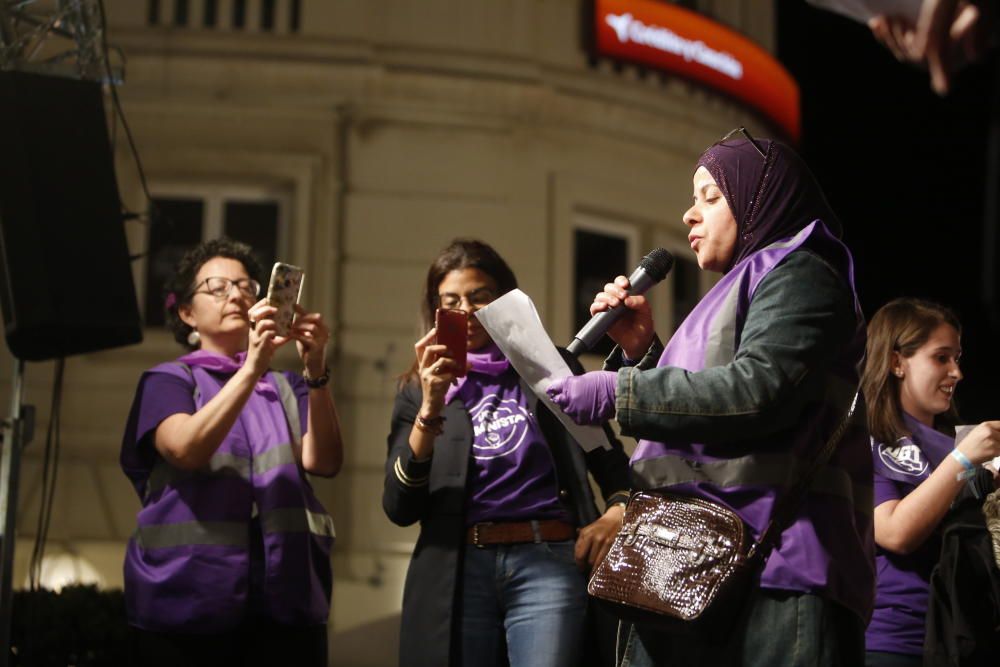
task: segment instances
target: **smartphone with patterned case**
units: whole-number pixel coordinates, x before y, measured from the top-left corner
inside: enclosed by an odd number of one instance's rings
[[[291,328],[295,315],[295,305],[299,302],[304,276],[304,270],[300,267],[280,262],[274,264],[270,278],[267,295],[268,304],[277,308],[277,312],[273,318],[277,326],[276,333],[280,336],[287,336]]]
[[[438,308],[436,312],[436,339],[438,344],[445,345],[448,349],[452,359],[458,363],[462,370],[455,375],[464,376],[467,359],[468,315],[465,310]]]

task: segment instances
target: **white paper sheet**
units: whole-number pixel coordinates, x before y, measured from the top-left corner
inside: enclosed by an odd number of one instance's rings
[[[530,298],[520,290],[515,289],[477,311],[475,315],[521,377],[531,388],[539,400],[543,401],[566,428],[575,441],[587,452],[600,447],[610,450],[610,444],[602,428],[595,426],[581,426],[574,423],[544,392],[553,380],[569,376],[573,374],[546,332]]]
[[[860,23],[867,24],[868,20],[877,15],[896,16],[905,18],[915,25],[919,16],[922,0],[806,0],[811,4],[820,8],[844,15]]]
[[[955,425],[955,446],[957,447],[960,442],[967,436],[970,431],[976,427],[975,423],[972,425]]]

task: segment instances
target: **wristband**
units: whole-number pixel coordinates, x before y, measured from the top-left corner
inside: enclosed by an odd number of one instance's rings
[[[951,456],[959,463],[963,466],[963,470],[956,475],[956,481],[964,481],[969,479],[976,474],[976,467],[966,455],[956,448],[951,451]]]
[[[443,416],[439,416],[431,418],[425,418],[418,414],[415,420],[415,425],[419,430],[438,436],[443,434],[445,418]]]
[[[325,386],[330,381],[330,370],[328,366],[325,366],[323,375],[315,379],[310,377],[308,370],[304,370],[302,376],[305,383],[311,390]]]

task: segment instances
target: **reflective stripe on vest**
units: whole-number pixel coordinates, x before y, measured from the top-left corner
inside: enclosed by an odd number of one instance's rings
[[[662,456],[633,463],[633,474],[650,488],[662,488],[686,483],[707,482],[719,488],[726,488],[744,486],[783,488],[791,486],[808,465],[790,453],[775,453],[771,454],[754,454],[732,459],[708,462],[691,461],[678,456]],[[856,488],[847,472],[832,465],[826,465],[818,470],[809,487],[809,493],[835,496],[852,504],[856,510],[868,514],[872,513],[873,490],[869,487]]]
[[[269,376],[275,384],[277,388],[279,396],[289,428],[293,445],[301,451],[302,437],[300,417],[298,406],[298,401],[290,384],[287,379],[282,373],[272,372]]]
[[[743,285],[737,279],[726,294],[711,323],[706,339],[703,363],[703,369],[726,365],[733,361],[736,348],[737,328],[737,314]],[[803,229],[786,241],[778,241],[767,246],[767,250],[792,247],[801,243],[807,229]]]
[[[265,534],[296,532],[308,532],[321,537],[335,538],[334,522],[331,516],[325,513],[314,512],[303,508],[287,508],[266,511],[260,515],[262,529]]]
[[[712,321],[706,340],[704,355],[704,368],[710,368],[727,364],[733,360],[736,344],[736,330],[737,310],[741,289],[740,283],[736,282],[726,295],[717,315]]]
[[[250,459],[228,452],[215,452],[206,467],[196,470],[184,470],[171,465],[161,458],[157,459],[148,479],[146,493],[147,498],[160,491],[168,485],[175,486],[179,483],[197,477],[212,477],[235,476],[249,482],[252,475],[259,476],[279,466],[297,463],[291,443],[283,443],[272,448],[252,459],[252,471]]]
[[[135,533],[136,544],[143,550],[166,548],[191,545],[209,545],[238,547],[246,550],[249,545],[249,530],[247,521],[225,522],[190,521],[178,523],[139,526]],[[321,537],[335,539],[335,531],[333,519],[329,514],[313,512],[303,508],[286,508],[265,512],[260,517],[262,529],[265,534],[301,532],[308,532]]]
[[[247,549],[249,544],[249,533],[247,521],[232,522],[222,521],[212,522],[204,521],[191,521],[178,523],[139,526],[134,535],[135,542],[141,549],[146,550],[191,545],[209,545],[232,546]]]

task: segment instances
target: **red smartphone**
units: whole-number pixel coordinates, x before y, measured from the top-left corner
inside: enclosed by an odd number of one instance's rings
[[[464,377],[467,360],[468,313],[464,310],[439,308],[436,312],[436,335],[437,343],[446,346],[451,354],[451,358],[459,364],[461,371],[456,374]]]

